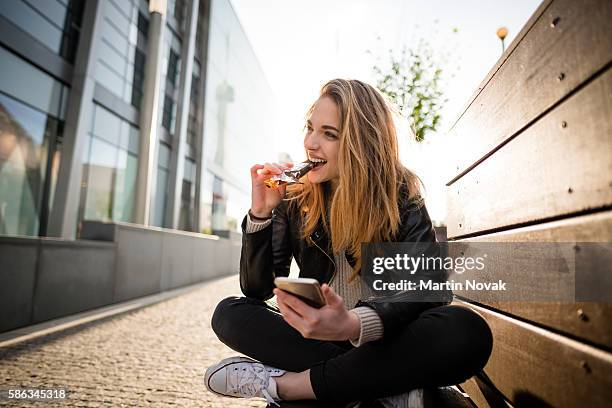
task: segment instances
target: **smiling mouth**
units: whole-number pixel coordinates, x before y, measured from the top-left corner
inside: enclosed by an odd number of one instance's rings
[[[322,166],[326,164],[327,162],[326,160],[320,159],[310,159],[310,161],[314,164],[314,168],[317,168]]]

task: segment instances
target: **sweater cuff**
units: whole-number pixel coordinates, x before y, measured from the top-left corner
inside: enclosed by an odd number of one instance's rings
[[[376,311],[370,307],[364,306],[351,309],[350,311],[356,314],[360,321],[360,333],[358,339],[350,339],[351,344],[355,347],[358,347],[367,342],[378,340],[383,337],[383,323]]]
[[[265,228],[269,225],[271,224],[271,219],[261,222],[257,222],[251,219],[250,215],[247,214],[247,221],[245,229],[246,234],[247,233],[252,233],[257,232]]]

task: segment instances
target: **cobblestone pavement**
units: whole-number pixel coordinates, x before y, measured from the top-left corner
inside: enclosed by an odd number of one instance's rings
[[[217,340],[210,326],[211,315],[218,301],[227,296],[240,293],[238,275],[214,280],[193,291],[155,305],[98,321],[0,349],[0,389],[37,387],[42,388],[66,388],[69,392],[68,399],[54,404],[22,401],[12,401],[10,406],[66,406],[99,407],[116,406],[157,407],[266,407],[265,401],[254,399],[249,400],[218,397],[206,391],[203,385],[203,374],[207,366],[219,360],[237,354]],[[8,405],[8,400],[0,400],[0,405]]]

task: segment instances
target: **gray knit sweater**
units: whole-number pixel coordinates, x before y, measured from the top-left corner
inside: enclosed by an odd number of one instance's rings
[[[342,297],[346,308],[356,304],[358,300],[371,296],[372,293],[368,285],[364,284],[360,277],[349,283],[348,280],[352,272],[352,268],[346,259],[345,253],[334,254],[334,262],[336,266],[336,273],[330,285],[330,286],[338,295]],[[350,308],[350,312],[356,314],[360,321],[361,325],[360,334],[357,339],[349,339],[355,348],[367,342],[377,340],[383,338],[383,325],[380,318],[374,309],[365,306]],[[247,215],[246,233],[251,233],[259,231],[265,228],[271,224],[271,220],[261,222],[257,222],[253,220]]]

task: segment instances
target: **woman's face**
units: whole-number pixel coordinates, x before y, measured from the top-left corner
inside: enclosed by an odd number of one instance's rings
[[[323,165],[318,166],[306,174],[311,183],[321,183],[327,181],[332,181],[332,186],[337,183],[339,174],[337,162],[339,146],[340,128],[340,115],[339,110],[334,101],[328,97],[321,97],[315,104],[311,115],[306,124],[306,134],[304,140],[304,145],[307,155],[310,160],[322,159],[327,162]]]

